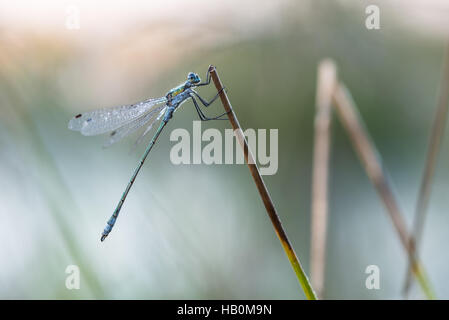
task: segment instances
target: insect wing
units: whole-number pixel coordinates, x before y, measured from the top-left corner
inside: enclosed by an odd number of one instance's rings
[[[109,136],[109,138],[104,145],[104,147],[108,147],[113,144],[119,141],[126,136],[134,132],[143,126],[149,123],[150,129],[153,124],[158,118],[155,117],[161,110],[165,109],[166,105],[162,105],[152,109],[151,111],[139,118],[113,131]]]
[[[79,131],[84,135],[88,136],[101,134],[115,130],[143,116],[155,106],[161,103],[165,103],[167,101],[165,97],[155,99],[151,99],[134,104],[102,109],[97,110],[78,115],[71,119],[68,126],[72,130]]]

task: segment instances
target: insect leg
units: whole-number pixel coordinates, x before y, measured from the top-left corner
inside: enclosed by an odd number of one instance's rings
[[[218,120],[226,120],[226,118],[222,119],[220,118],[223,116],[227,114],[229,112],[226,112],[218,116],[210,118],[204,115],[204,114],[198,104],[196,100],[193,96],[191,96],[192,100],[197,111],[201,121]]]
[[[221,91],[225,90],[227,89],[223,88],[215,95],[216,96],[209,101],[208,101],[203,98],[196,92],[192,90],[192,92],[201,102],[205,107],[208,107],[210,105],[218,98]]]
[[[196,110],[201,121],[207,121],[205,116],[203,112],[201,110],[196,100],[192,95],[191,97],[193,102]]]

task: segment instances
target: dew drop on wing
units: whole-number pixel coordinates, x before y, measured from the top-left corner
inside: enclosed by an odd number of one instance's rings
[[[81,119],[86,118],[91,118],[92,120],[87,119],[80,130],[81,134],[88,136],[102,134],[119,128],[139,118],[154,107],[156,105],[164,102],[167,98],[163,97],[164,98],[152,99],[147,100],[144,102],[135,104],[96,110],[84,115]]]
[[[141,127],[147,124],[151,126],[154,121],[155,115],[157,115],[161,109],[166,108],[163,106],[159,106],[140,118],[137,119],[130,123],[115,130],[110,133],[109,138],[102,147],[108,147],[113,144],[119,141],[126,136],[132,133]]]

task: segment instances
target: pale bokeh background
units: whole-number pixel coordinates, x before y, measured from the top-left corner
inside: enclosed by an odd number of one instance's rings
[[[115,298],[120,299],[198,299],[231,298],[300,299],[304,297],[266,214],[247,167],[240,165],[205,165],[173,166],[169,160],[169,132],[177,127],[191,130],[196,115],[192,105],[185,103],[161,137],[131,191],[114,231],[103,244],[98,239],[146,145],[129,154],[134,137],[108,149],[101,149],[104,137],[87,138],[67,129],[68,120],[79,112],[161,96],[193,70],[203,76],[209,64],[216,64],[243,127],[248,128],[279,128],[279,173],[265,178],[286,230],[307,272],[309,268],[310,191],[316,68],[321,58],[332,57],[338,64],[341,77],[349,87],[392,176],[401,205],[410,227],[425,156],[426,145],[437,97],[442,55],[449,24],[449,4],[445,1],[374,1],[381,7],[381,31],[368,31],[364,25],[366,1],[114,1],[0,1],[0,298],[45,299]],[[331,167],[330,212],[326,282],[326,298],[400,299],[407,259],[383,207],[363,171],[340,124],[335,121]],[[445,245],[449,241],[447,207],[449,142],[445,134],[423,240],[423,259],[439,298],[448,298],[447,273],[449,258]],[[70,291],[65,288],[65,267],[73,263],[81,268],[81,289]],[[372,263],[381,268],[381,290],[365,290],[365,268]],[[70,30],[65,27],[71,5],[79,9],[80,29]],[[209,122],[202,127],[229,128],[227,122]],[[223,111],[219,104],[209,109],[209,116]],[[212,96],[214,88],[202,88],[203,96]],[[416,287],[412,297],[422,297]]]

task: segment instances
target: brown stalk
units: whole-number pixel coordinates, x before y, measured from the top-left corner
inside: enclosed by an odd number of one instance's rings
[[[319,66],[318,71],[316,104],[314,152],[313,159],[312,193],[311,210],[311,281],[319,299],[324,297],[325,266],[328,211],[328,185],[330,148],[331,140],[330,133],[332,108],[331,110],[332,97],[337,81],[337,74],[336,67],[333,61],[327,59],[322,61]]]
[[[249,168],[273,226],[277,235],[280,239],[281,243],[302,287],[307,299],[311,300],[315,300],[316,296],[290,243],[284,230],[266,186],[261,176],[251,151],[246,140],[240,125],[219,77],[215,67],[210,65],[209,70],[212,79],[219,93],[221,101],[227,114],[236,136],[239,143],[243,149],[245,160]]]
[[[337,112],[350,138],[368,176],[384,204],[395,228],[402,244],[411,262],[411,269],[428,299],[433,299],[434,295],[424,271],[423,267],[420,263],[416,254],[413,238],[409,234],[407,230],[403,215],[393,194],[391,186],[388,179],[388,176],[382,165],[381,158],[363,125],[363,122],[357,111],[357,108],[350,94],[343,84],[340,83],[334,92],[333,99]]]
[[[422,178],[420,188],[417,204],[416,203],[415,215],[413,225],[413,233],[416,245],[416,249],[418,252],[421,241],[424,225],[430,198],[432,184],[438,155],[440,148],[441,142],[444,132],[449,106],[449,46],[446,46],[445,55],[443,61],[443,69],[438,102],[438,106],[435,113],[429,143],[425,167]],[[412,282],[410,262],[409,263],[406,280],[404,286],[404,295],[407,296],[411,286]]]

